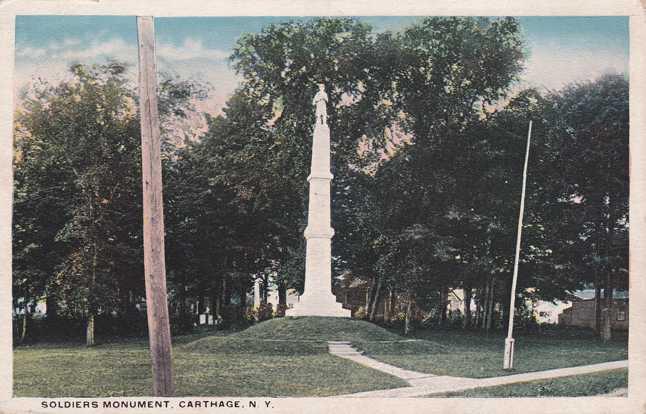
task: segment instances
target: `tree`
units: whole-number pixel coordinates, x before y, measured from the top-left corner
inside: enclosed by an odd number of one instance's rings
[[[514,19],[428,18],[396,35],[387,37],[396,45],[390,69],[394,73],[393,106],[400,115],[397,124],[407,133],[410,144],[403,147],[377,170],[376,179],[381,192],[376,198],[383,201],[382,234],[390,234],[392,240],[407,240],[413,233],[423,248],[401,251],[405,256],[420,255],[416,260],[421,276],[412,279],[410,290],[422,298],[438,302],[438,317],[444,321],[446,289],[462,284],[469,290],[479,275],[493,274],[497,269],[491,259],[492,231],[500,227],[498,214],[489,214],[494,200],[501,206],[500,199],[479,191],[494,169],[501,166],[487,160],[499,149],[485,138],[484,108],[503,97],[520,71],[523,57],[518,24]]]
[[[611,338],[610,321],[610,310],[612,306],[612,293],[615,288],[627,288],[628,245],[628,82],[621,75],[606,75],[594,81],[570,85],[559,93],[548,96],[545,111],[545,137],[542,145],[550,152],[542,156],[545,161],[541,172],[544,181],[536,188],[534,198],[541,201],[545,217],[541,224],[545,226],[546,244],[550,245],[560,269],[565,269],[576,279],[578,287],[591,282],[597,289],[597,304],[601,303],[600,290],[604,290],[605,305],[597,313],[597,330],[607,340]]]
[[[60,187],[65,189],[64,211],[55,230],[48,234],[48,241],[65,245],[66,251],[62,260],[49,268],[49,287],[71,308],[77,308],[87,316],[87,345],[94,345],[94,317],[103,309],[114,307],[118,301],[118,275],[125,278],[132,273],[130,255],[137,250],[136,229],[131,216],[123,213],[138,203],[135,180],[139,170],[138,132],[133,96],[128,88],[123,65],[113,62],[92,67],[75,65],[70,68],[71,78],[55,86],[44,84],[37,86],[23,105],[23,112],[18,116],[20,164],[17,169],[28,171],[41,165],[49,166],[53,174],[25,184],[29,186],[37,183],[43,186],[37,190],[50,193]],[[18,190],[28,204],[33,194]],[[112,174],[117,170],[124,174]]]
[[[17,265],[13,286],[33,298],[43,295],[60,300],[66,313],[77,316],[82,315],[86,322],[86,341],[88,345],[94,344],[94,319],[99,314],[109,314],[112,310],[125,311],[134,294],[143,290],[141,233],[141,195],[140,139],[136,97],[126,74],[127,67],[119,62],[110,62],[100,65],[72,65],[68,78],[53,86],[44,82],[34,85],[26,92],[21,109],[16,118],[16,151],[15,220]],[[162,84],[163,115],[178,116],[187,106],[188,95],[177,94],[177,83],[173,81]]]
[[[370,211],[360,212],[361,208],[372,208],[355,194],[363,194],[360,185],[371,178],[360,178],[361,172],[374,167],[385,144],[388,129],[402,127],[414,143],[406,152],[416,187],[408,191],[407,204],[412,206],[395,225],[400,233],[410,225],[419,224],[435,231],[442,223],[427,224],[428,217],[445,214],[447,206],[429,202],[433,191],[446,191],[451,186],[448,169],[438,169],[448,152],[441,152],[441,142],[457,135],[465,123],[477,116],[484,105],[501,97],[521,68],[522,53],[517,21],[513,19],[428,18],[398,34],[386,33],[371,35],[370,26],[348,19],[317,19],[307,22],[268,26],[259,34],[248,35],[241,39],[232,56],[236,68],[244,80],[237,99],[253,101],[262,115],[256,118],[255,139],[246,138],[264,166],[274,166],[265,157],[280,157],[290,163],[291,168],[281,167],[279,176],[272,179],[272,183],[297,176],[288,194],[305,196],[302,176],[306,175],[312,112],[303,113],[303,108],[311,107],[310,99],[317,82],[325,83],[335,110],[331,111],[334,168],[333,223],[347,231],[337,233],[357,235],[350,238],[339,236],[339,242],[333,245],[336,266],[350,266],[356,275],[373,274],[373,286],[385,286],[382,279],[374,276],[375,254],[364,256],[352,250],[363,237],[349,223],[359,215],[370,216]],[[304,200],[294,206],[294,216],[306,206]],[[292,221],[285,226],[291,234],[299,234]],[[387,229],[371,228],[372,237]],[[357,260],[360,256],[373,259],[371,264]],[[258,149],[260,145],[271,145],[271,151]],[[361,145],[369,149],[366,154],[356,150]],[[261,167],[264,177],[270,177],[265,168]],[[298,229],[305,227],[301,217]],[[442,235],[434,234],[435,239],[443,239]]]

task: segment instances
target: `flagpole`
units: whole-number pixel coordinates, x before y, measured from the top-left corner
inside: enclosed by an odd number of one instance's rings
[[[526,182],[532,127],[532,121],[530,120],[528,129],[527,142],[523,174],[521,197],[517,233],[514,267],[513,272],[509,312],[508,333],[505,342],[504,360],[503,369],[508,370],[513,369],[514,345],[513,333],[516,291],[519,262],[519,257],[521,242],[522,226],[524,210],[524,205],[526,189]]]

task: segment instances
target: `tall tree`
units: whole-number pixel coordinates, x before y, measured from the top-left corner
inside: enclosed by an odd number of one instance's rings
[[[14,287],[28,299],[35,299],[44,294],[62,301],[64,312],[85,318],[87,344],[94,344],[94,319],[100,313],[125,310],[132,297],[140,293],[143,288],[141,238],[141,212],[140,148],[137,101],[124,64],[113,61],[100,65],[73,65],[67,78],[54,85],[43,82],[34,84],[26,92],[16,119],[16,175],[14,217],[16,270],[14,274]],[[161,93],[164,120],[177,115],[181,108],[187,108],[190,95],[171,92],[186,88],[171,81],[162,84]]]

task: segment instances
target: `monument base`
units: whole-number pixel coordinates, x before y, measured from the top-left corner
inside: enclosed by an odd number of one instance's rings
[[[305,295],[301,296],[299,302],[295,304],[293,308],[286,310],[285,316],[314,316],[337,317],[351,317],[351,310],[343,308],[341,303],[336,302],[336,296],[329,294],[324,297],[319,296],[315,297]]]

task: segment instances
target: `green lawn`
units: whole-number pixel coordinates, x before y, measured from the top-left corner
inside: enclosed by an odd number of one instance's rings
[[[238,332],[201,333],[174,338],[173,356],[177,396],[327,396],[407,386],[402,380],[328,354],[326,340],[347,340],[365,351],[370,356],[403,368],[443,375],[484,377],[509,374],[501,369],[504,338],[452,331],[421,331],[412,338],[406,338],[368,322],[338,318],[309,318],[280,318],[264,322]],[[14,352],[14,389],[16,397],[96,397],[149,395],[151,388],[150,364],[147,341],[130,339],[104,343],[89,349],[80,344],[44,344],[17,347]],[[606,344],[595,340],[519,337],[517,343],[514,373],[588,364],[623,359],[627,356],[626,341]]]
[[[628,373],[626,369],[622,369],[598,373],[549,380],[537,381],[526,383],[477,389],[473,390],[447,394],[448,397],[529,397],[590,396],[609,393],[618,388],[626,388],[628,380]]]
[[[500,376],[509,374],[575,366],[627,359],[627,340],[604,343],[593,338],[581,339],[566,339],[551,337],[528,336],[516,338],[514,365],[514,371],[502,370],[504,346],[504,337],[497,335],[487,336],[479,333],[456,331],[429,330],[418,332],[415,337],[417,341],[400,343],[356,342],[355,345],[365,351],[367,355],[384,362],[407,369],[436,374],[477,378]]]
[[[405,386],[404,382],[396,378],[327,354],[327,350],[323,347],[321,352],[289,355],[283,350],[262,352],[263,344],[258,342],[251,346],[215,352],[206,352],[183,345],[174,346],[174,370],[178,396],[326,396],[371,390]],[[16,397],[96,397],[150,395],[151,386],[150,364],[147,343],[143,341],[131,341],[126,343],[103,344],[89,349],[81,345],[43,345],[17,348],[14,352],[14,389]],[[223,338],[214,337],[215,342],[221,345]],[[238,345],[243,341],[231,341]]]

